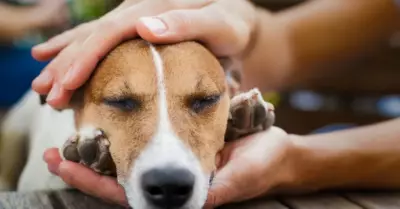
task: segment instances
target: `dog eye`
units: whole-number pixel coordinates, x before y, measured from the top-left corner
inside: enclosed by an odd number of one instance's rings
[[[210,107],[214,105],[219,101],[220,97],[220,95],[213,95],[211,96],[199,97],[192,99],[191,103],[190,101],[190,106],[193,111],[197,113],[198,113],[204,110],[205,109]]]
[[[104,99],[104,103],[109,106],[119,109],[123,111],[131,111],[138,108],[140,105],[140,103],[138,101],[131,99],[126,98],[128,99],[122,98],[124,99]]]

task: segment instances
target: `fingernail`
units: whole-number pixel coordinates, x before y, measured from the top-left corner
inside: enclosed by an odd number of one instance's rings
[[[47,102],[55,99],[58,97],[61,91],[61,86],[57,83],[55,83],[52,88],[46,100]]]
[[[154,33],[158,35],[160,35],[166,32],[167,30],[167,25],[160,19],[156,17],[142,17],[140,19],[147,28]]]
[[[39,76],[34,79],[33,83],[42,85],[46,85],[51,83],[53,79],[53,76],[51,74],[48,70],[46,70],[40,74],[39,75]]]

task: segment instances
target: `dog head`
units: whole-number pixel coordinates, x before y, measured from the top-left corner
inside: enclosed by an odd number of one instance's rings
[[[110,143],[110,152],[116,167],[117,179],[124,188],[130,205],[136,209],[159,208],[201,208],[206,200],[208,188],[216,164],[215,159],[219,150],[223,147],[229,109],[229,91],[224,71],[220,63],[206,48],[195,42],[185,42],[177,44],[155,46],[138,39],[125,42],[118,46],[105,57],[84,87],[80,105],[75,106],[76,124],[78,130],[88,127],[98,127],[104,131]]]

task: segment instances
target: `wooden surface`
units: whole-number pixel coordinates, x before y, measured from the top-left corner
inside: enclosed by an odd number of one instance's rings
[[[354,193],[332,194],[316,194],[304,196],[297,196],[281,197],[274,199],[261,199],[249,201],[238,204],[223,206],[222,209],[400,209],[400,192],[393,192],[391,193]],[[121,209],[124,207],[110,204],[89,196],[83,194],[75,190],[50,192],[32,193],[0,193],[0,209],[86,209]]]

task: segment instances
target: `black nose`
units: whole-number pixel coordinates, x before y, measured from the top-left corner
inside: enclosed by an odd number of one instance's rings
[[[190,198],[192,194],[193,188],[195,182],[195,178],[193,174],[189,171],[184,169],[170,168],[166,168],[162,169],[153,169],[143,174],[141,182],[142,182],[142,186],[146,200],[155,206],[163,208],[177,208],[183,206]]]

